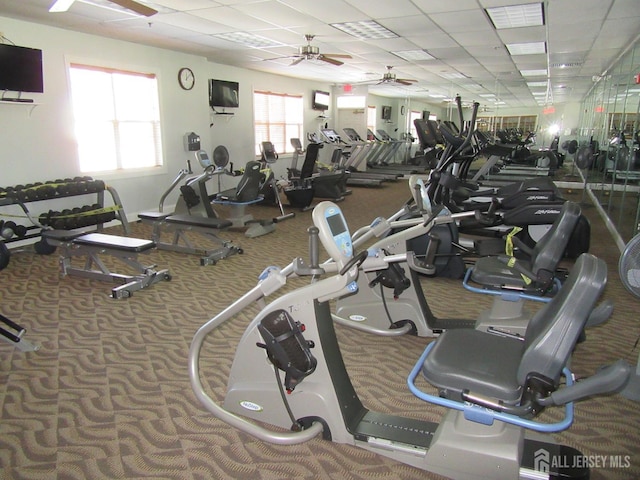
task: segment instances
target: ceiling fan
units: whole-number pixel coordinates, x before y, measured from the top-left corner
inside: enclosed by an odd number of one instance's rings
[[[418,81],[417,80],[397,78],[395,73],[391,71],[394,66],[386,66],[387,72],[377,81],[376,85],[385,84],[398,84],[402,85],[409,86]],[[371,81],[361,82],[364,83],[371,83]]]
[[[156,10],[134,0],[107,0],[107,1],[134,12],[140,15],[149,17],[158,13]],[[76,0],[56,0],[54,4],[50,7],[49,12],[59,13],[60,12],[66,12]]]
[[[318,60],[326,62],[336,66],[339,66],[345,63],[336,58],[343,58],[348,59],[353,58],[349,55],[345,54],[323,54],[319,52],[319,47],[311,45],[311,43],[315,36],[310,34],[306,34],[305,37],[307,45],[299,47],[299,52],[295,55],[286,56],[277,58],[292,58],[294,59],[290,65],[293,66],[298,64],[305,60]],[[276,58],[268,60],[275,60]]]

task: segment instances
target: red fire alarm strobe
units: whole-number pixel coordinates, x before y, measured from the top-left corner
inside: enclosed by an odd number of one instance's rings
[[[640,73],[639,73],[635,75],[634,79],[636,84],[640,84]]]

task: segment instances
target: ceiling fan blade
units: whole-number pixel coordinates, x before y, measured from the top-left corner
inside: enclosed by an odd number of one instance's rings
[[[324,56],[331,57],[340,58],[351,59],[352,57],[351,55],[345,54],[339,54],[329,53],[325,53]]]
[[[294,66],[300,63],[304,60],[304,57],[300,57],[296,59],[288,66]]]
[[[396,79],[395,81],[403,85],[410,85],[418,80],[402,79]]]
[[[330,57],[328,57],[325,55],[319,54],[321,55],[318,55],[317,59],[331,64],[336,66],[340,66],[344,64],[344,62],[338,60]]]
[[[130,10],[141,15],[149,17],[154,15],[158,13],[158,11],[152,8],[142,4],[133,0],[108,0],[122,7]]]

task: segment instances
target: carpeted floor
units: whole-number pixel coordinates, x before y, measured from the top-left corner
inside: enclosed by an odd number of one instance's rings
[[[60,279],[57,255],[39,256],[29,251],[13,254],[9,266],[0,273],[0,312],[29,329],[26,338],[43,346],[36,352],[23,353],[3,341],[0,348],[0,478],[7,479],[266,479],[424,479],[436,476],[350,446],[318,440],[290,447],[265,444],[216,420],[200,406],[189,385],[186,354],[196,329],[252,286],[260,272],[268,265],[286,265],[297,255],[308,259],[306,230],[311,224],[311,212],[296,212],[296,218],[277,224],[276,232],[252,240],[235,231],[220,235],[242,246],[244,253],[202,268],[196,256],[160,251],[149,253],[148,262],[171,270],[172,281],[159,283],[124,300],[110,299],[111,284],[71,277]],[[438,421],[444,410],[420,402],[406,390],[406,374],[429,340],[415,337],[389,339],[362,334],[337,326],[337,331],[348,371],[364,404],[373,410]],[[594,467],[591,478],[640,479],[640,405],[618,395],[590,399],[577,404],[574,426],[554,438],[580,450],[586,455],[629,456],[630,464],[627,468]],[[616,273],[619,253],[594,208],[585,205],[583,210],[592,223],[592,252],[607,261],[610,275],[604,298],[613,299],[616,309],[608,324],[589,330],[587,341],[576,347],[572,366],[577,376],[589,374],[620,357],[635,365],[639,353],[633,346],[640,333],[637,317],[640,301],[625,291]],[[207,372],[206,386],[215,398],[222,400],[236,342],[255,310],[244,313],[209,336],[201,360]],[[379,189],[356,189],[341,205],[353,231],[379,215],[390,215],[410,196],[405,181]],[[436,314],[475,318],[491,300],[465,291],[457,280],[426,279],[421,283]],[[137,223],[132,225],[133,237],[150,238],[150,227]],[[277,214],[272,207],[255,207],[254,216],[268,218]],[[122,234],[117,227],[108,233]]]

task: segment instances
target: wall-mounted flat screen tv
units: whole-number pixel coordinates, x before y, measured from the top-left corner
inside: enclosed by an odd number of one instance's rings
[[[212,108],[219,107],[224,107],[235,108],[239,107],[239,83],[237,82],[213,79],[209,79],[209,104]]]
[[[382,106],[381,117],[384,120],[391,120],[391,116],[392,108],[391,106]]]
[[[312,109],[317,110],[324,111],[328,110],[330,102],[330,96],[329,92],[319,91],[321,90],[314,90],[312,96]]]
[[[23,47],[7,44],[0,44],[0,90],[4,90],[20,92],[31,92],[44,93],[42,59],[42,50],[38,49]]]

